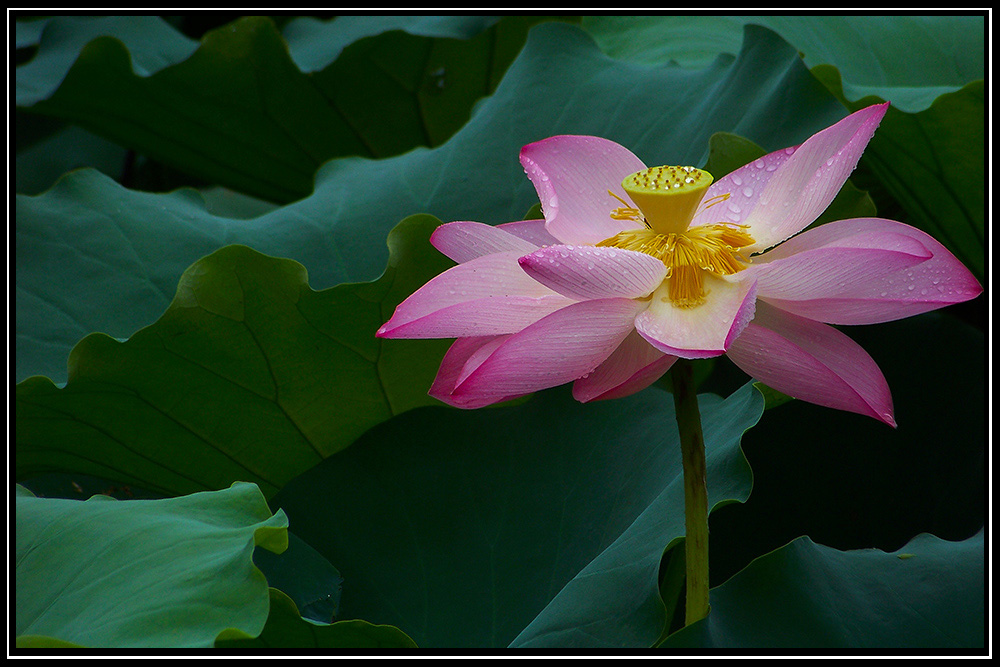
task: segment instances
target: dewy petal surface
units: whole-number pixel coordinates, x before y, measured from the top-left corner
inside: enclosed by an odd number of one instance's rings
[[[659,259],[643,253],[606,247],[558,245],[541,249],[518,259],[519,263],[526,273],[542,284],[565,296],[580,300],[616,297],[639,298],[647,296],[662,283],[666,273],[666,266]]]
[[[755,206],[770,179],[795,151],[797,147],[789,147],[766,155],[731,172],[713,183],[706,192],[702,205],[690,223],[690,227],[721,222],[739,224],[744,221]],[[706,206],[716,198],[728,194],[729,198],[710,206]]]
[[[754,280],[738,281],[728,281],[706,273],[703,279],[707,295],[704,303],[694,308],[682,308],[673,306],[668,295],[668,284],[664,283],[651,297],[649,307],[636,318],[636,330],[652,345],[663,352],[685,358],[707,358],[723,354],[747,324],[753,318],[756,298],[756,285]]]
[[[379,329],[377,336],[393,338],[452,338],[513,333],[574,301],[550,290],[528,276],[517,263],[519,252],[503,252],[472,259],[449,269],[432,279],[398,306],[391,319]]]
[[[457,386],[449,398],[450,403],[459,407],[474,408],[491,404],[508,397],[521,395],[570,382],[592,371],[609,357],[634,328],[634,318],[644,304],[631,299],[613,298],[578,302],[555,312],[507,339],[500,345]]]
[[[749,225],[750,233],[757,243],[751,250],[758,252],[785,240],[803,229],[820,215],[832,201],[855,167],[888,107],[887,103],[862,109],[812,136],[795,150],[793,154],[778,167],[765,186],[752,210],[742,223]]]
[[[759,303],[755,317],[728,350],[727,356],[749,375],[790,396],[824,406],[871,416],[894,427],[892,400],[887,383],[876,363],[858,344],[833,327],[788,313],[765,303]]]
[[[461,263],[486,255],[502,252],[515,252],[522,255],[535,251],[539,246],[507,231],[498,226],[493,226],[478,222],[466,221],[457,221],[440,225],[431,235],[430,242],[440,252],[456,262]]]
[[[635,228],[639,223],[627,220],[613,220],[609,213],[621,204],[608,194],[609,189],[624,199],[626,195],[620,184],[626,176],[646,168],[642,161],[627,149],[612,141],[597,137],[569,135],[560,135],[527,145],[521,151],[520,160],[539,197],[545,217],[548,232],[565,244],[595,244],[626,229]]]
[[[784,310],[814,320],[836,324],[869,324],[899,319],[974,298],[982,292],[982,287],[971,273],[941,244],[925,232],[895,221],[874,218],[835,221],[804,232],[761,256],[744,273],[758,279],[758,297]]]
[[[581,402],[619,398],[633,394],[649,386],[666,373],[676,360],[676,356],[666,354],[651,346],[637,331],[633,331],[604,362],[591,373],[576,380],[573,386],[573,397]]]

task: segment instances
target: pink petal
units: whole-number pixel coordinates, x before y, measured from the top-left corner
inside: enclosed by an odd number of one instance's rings
[[[731,172],[713,183],[706,192],[699,209],[689,226],[691,227],[722,222],[740,225],[754,208],[767,183],[780,167],[795,151],[798,147],[788,147],[768,154]],[[716,201],[718,197],[725,194],[731,195],[726,200]]]
[[[836,324],[868,324],[898,319],[974,298],[983,291],[977,280],[946,248],[925,232],[895,221],[873,218],[836,221],[808,230],[755,259],[759,262],[744,272],[757,279],[759,297],[787,311],[815,320]]]
[[[497,227],[513,235],[532,243],[536,247],[542,247],[552,245],[558,245],[560,241],[547,232],[545,220],[521,220],[497,225]]]
[[[650,345],[634,330],[604,362],[591,373],[576,380],[573,386],[573,397],[582,402],[619,398],[633,394],[651,385],[665,373],[676,362],[677,357],[665,354]]]
[[[571,298],[580,300],[616,297],[639,298],[647,296],[662,283],[666,273],[666,267],[661,260],[643,253],[607,247],[557,245],[538,250],[519,259],[519,263],[526,273],[542,284],[559,293]]]
[[[428,393],[432,396],[448,402],[448,397],[454,389],[457,384],[461,381],[498,347],[511,336],[507,335],[487,336],[460,338],[453,343],[443,358],[437,374]]]
[[[568,135],[560,135],[527,145],[522,150],[520,155],[521,163],[537,191],[545,217],[548,232],[562,242],[570,244],[595,244],[624,230],[638,227],[638,222],[611,219],[610,212],[623,205],[607,193],[609,189],[628,202],[620,182],[627,176],[647,167],[627,149],[611,141],[599,137]]]
[[[512,336],[500,345],[459,383],[447,398],[437,397],[458,407],[473,408],[485,406],[502,400],[570,382],[592,371],[611,354],[632,330],[635,316],[645,304],[629,299],[615,298],[578,302],[557,311]]]
[[[727,356],[749,375],[790,396],[820,405],[870,416],[895,427],[891,395],[887,384],[875,361],[855,342],[833,327],[788,313],[765,303],[758,303],[757,315],[727,351]]]
[[[750,250],[760,251],[781,242],[800,231],[817,218],[828,206],[852,172],[888,107],[887,103],[864,108],[809,138],[777,169],[760,194],[754,207],[742,223],[750,226],[750,233],[757,242]],[[733,192],[732,200],[739,201],[741,194],[738,190]]]
[[[754,316],[754,306],[756,298],[756,281],[728,281],[705,273],[704,284],[707,293],[705,303],[692,308],[677,308],[669,300],[667,282],[653,294],[648,309],[636,318],[636,329],[652,345],[663,352],[685,358],[707,358],[723,354],[747,324]]]
[[[503,252],[513,252],[523,255],[534,251],[538,246],[501,228],[477,222],[465,221],[456,221],[439,226],[431,235],[430,242],[434,247],[454,261],[461,263],[481,256]]]
[[[376,336],[390,338],[452,338],[513,333],[572,302],[529,277],[518,265],[519,252],[504,252],[471,259],[440,274],[420,288],[397,307],[391,319],[379,329]]]

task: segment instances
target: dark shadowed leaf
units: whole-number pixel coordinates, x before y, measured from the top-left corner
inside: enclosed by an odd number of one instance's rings
[[[670,636],[660,648],[815,649],[985,649],[985,553],[983,532],[963,542],[948,542],[927,534],[916,537],[899,551],[889,553],[878,550],[841,551],[818,544],[804,537],[762,557],[721,586],[711,590],[711,611],[709,617]]]
[[[239,639],[220,639],[215,643],[216,648],[233,649],[390,649],[417,648],[416,644],[396,627],[385,625],[376,625],[360,620],[339,621],[334,623],[323,623],[303,618],[291,598],[278,589],[272,587],[269,591],[270,599],[270,609],[265,626],[258,637]]]
[[[354,445],[289,483],[272,502],[289,514],[298,534],[338,567],[345,577],[340,616],[396,625],[423,647],[505,647],[531,623],[520,643],[536,646],[649,646],[658,639],[666,620],[656,581],[663,548],[683,532],[683,493],[679,493],[680,455],[670,395],[655,387],[625,399],[583,405],[573,401],[565,387],[539,393],[524,405],[475,411],[428,408],[404,414],[369,431]],[[712,462],[710,484],[714,504],[747,497],[751,473],[739,451],[739,437],[759,419],[764,401],[749,385],[725,401],[715,396],[701,396],[701,409]]]
[[[102,136],[196,177],[272,201],[289,202],[310,194],[316,169],[330,158],[354,155],[384,157],[443,142],[468,120],[474,102],[491,92],[525,41],[529,26],[545,17],[540,17],[452,17],[421,21],[418,17],[347,18],[319,24],[296,22],[289,27],[294,38],[303,40],[292,53],[311,67],[326,62],[317,72],[302,71],[289,53],[289,46],[270,18],[244,17],[208,33],[198,46],[155,17],[110,17],[98,20],[57,18],[44,30],[37,57],[18,70],[17,105],[33,112],[68,120]]]

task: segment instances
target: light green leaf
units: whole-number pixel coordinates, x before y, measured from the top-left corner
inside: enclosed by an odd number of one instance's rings
[[[347,284],[317,292],[308,287],[304,267],[290,260],[270,258],[242,246],[228,246],[195,263],[182,277],[172,304],[158,321],[121,343],[101,333],[85,337],[71,352],[69,382],[61,389],[42,377],[30,378],[17,386],[17,478],[50,471],[76,472],[108,478],[171,495],[224,487],[236,480],[254,481],[269,497],[288,480],[346,446],[373,425],[411,408],[437,403],[426,394],[448,342],[375,339],[375,330],[391,316],[396,304],[451,263],[430,246],[427,238],[440,221],[428,216],[414,216],[402,222],[390,236],[391,258],[383,276],[373,283]]]
[[[711,591],[711,612],[707,618],[670,636],[660,648],[816,649],[985,649],[984,533],[980,533],[963,542],[950,542],[925,534],[915,537],[900,553],[877,550],[838,551],[803,537],[757,560],[726,583]]]
[[[272,515],[260,491],[252,484],[238,483],[225,490],[162,500],[116,501],[105,496],[95,496],[86,501],[39,498],[19,487],[16,499],[16,566],[15,635],[26,637],[20,645],[34,647],[70,644],[109,648],[156,648],[211,647],[219,635],[256,636],[263,629],[268,612],[267,582],[250,558],[255,545],[278,553],[287,547],[287,520],[282,512]]]
[[[522,405],[475,411],[424,408],[402,415],[369,431],[356,443],[288,484],[273,500],[295,523],[297,534],[338,565],[346,580],[341,615],[396,625],[423,647],[505,647],[521,633],[520,643],[531,645],[648,647],[659,638],[666,620],[656,581],[660,558],[666,545],[683,533],[683,493],[679,497],[680,451],[670,395],[654,387],[622,400],[578,404],[563,387],[539,393]],[[759,419],[764,401],[749,385],[727,400],[706,394],[699,398],[711,460],[709,485],[713,504],[746,498],[750,485],[750,472],[739,450],[740,435]]]

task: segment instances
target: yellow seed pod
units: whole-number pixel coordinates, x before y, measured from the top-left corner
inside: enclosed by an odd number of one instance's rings
[[[712,175],[705,171],[692,167],[670,166],[651,167],[630,175],[623,180],[622,186],[631,199],[641,211],[651,229],[661,234],[680,233],[686,230],[713,179]]]

